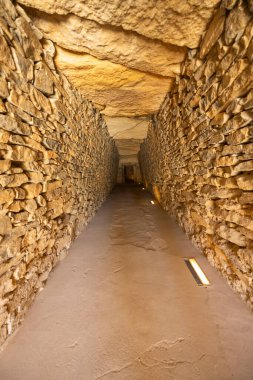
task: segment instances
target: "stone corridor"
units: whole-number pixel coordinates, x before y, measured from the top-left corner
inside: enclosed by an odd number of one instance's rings
[[[253,0],[0,0],[0,380],[253,380],[253,90]],[[186,264],[195,256],[211,282],[211,286],[199,287]]]
[[[36,299],[25,320],[0,357],[0,379],[7,380],[154,380],[252,380],[253,315],[187,238],[176,224],[158,204],[152,205],[149,201],[153,198],[139,186],[117,186],[87,228],[72,245],[70,253],[57,267],[50,276],[46,286]],[[197,286],[182,258],[196,256],[211,282],[211,286],[206,288]]]

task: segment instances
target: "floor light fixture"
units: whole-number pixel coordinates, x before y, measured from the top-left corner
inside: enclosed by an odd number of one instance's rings
[[[198,285],[205,286],[211,285],[209,281],[200,267],[195,258],[187,258],[186,257],[185,262],[188,268],[192,274]]]
[[[149,202],[154,205],[156,203],[152,200]]]

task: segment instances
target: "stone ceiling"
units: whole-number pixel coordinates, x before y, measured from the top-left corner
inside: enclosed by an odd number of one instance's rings
[[[122,158],[130,160],[136,155],[140,141],[145,138],[150,115],[157,111],[166,94],[170,90],[174,77],[180,70],[180,64],[183,60],[188,48],[198,47],[201,36],[212,16],[219,0],[109,0],[19,0],[35,24],[43,33],[45,37],[50,39],[56,43],[56,64],[74,85],[82,91],[101,111],[105,116],[110,134],[116,139]]]

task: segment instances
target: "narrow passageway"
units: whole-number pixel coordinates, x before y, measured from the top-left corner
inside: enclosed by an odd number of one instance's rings
[[[253,366],[253,315],[186,237],[178,226],[159,205],[150,203],[151,195],[138,186],[128,185],[117,187],[85,230],[73,244],[68,255],[51,274],[46,286],[35,301],[20,329],[11,339],[0,357],[0,380],[153,380],[189,380],[193,379],[218,380],[252,380]],[[184,262],[183,257],[196,256],[212,284],[209,288],[198,287]]]

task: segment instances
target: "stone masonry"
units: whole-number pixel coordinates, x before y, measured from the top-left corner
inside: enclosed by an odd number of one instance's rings
[[[223,275],[234,289],[239,293],[249,306],[253,309],[253,131],[253,13],[253,1],[231,1],[227,0],[222,2],[203,37],[199,49],[190,50],[188,56],[182,66],[181,75],[177,77],[172,90],[166,97],[159,111],[150,124],[147,138],[142,145],[139,157],[145,184],[154,194],[165,210],[174,215],[189,237],[201,249],[208,259]]]
[[[72,241],[92,217],[110,191],[116,179],[118,162],[117,148],[108,133],[106,124],[102,117],[92,104],[72,88],[64,76],[57,72],[54,65],[55,46],[50,40],[46,40],[19,6],[15,6],[8,0],[0,0],[0,344],[4,341],[17,327],[37,293],[42,287],[52,269],[60,259],[64,257]]]

